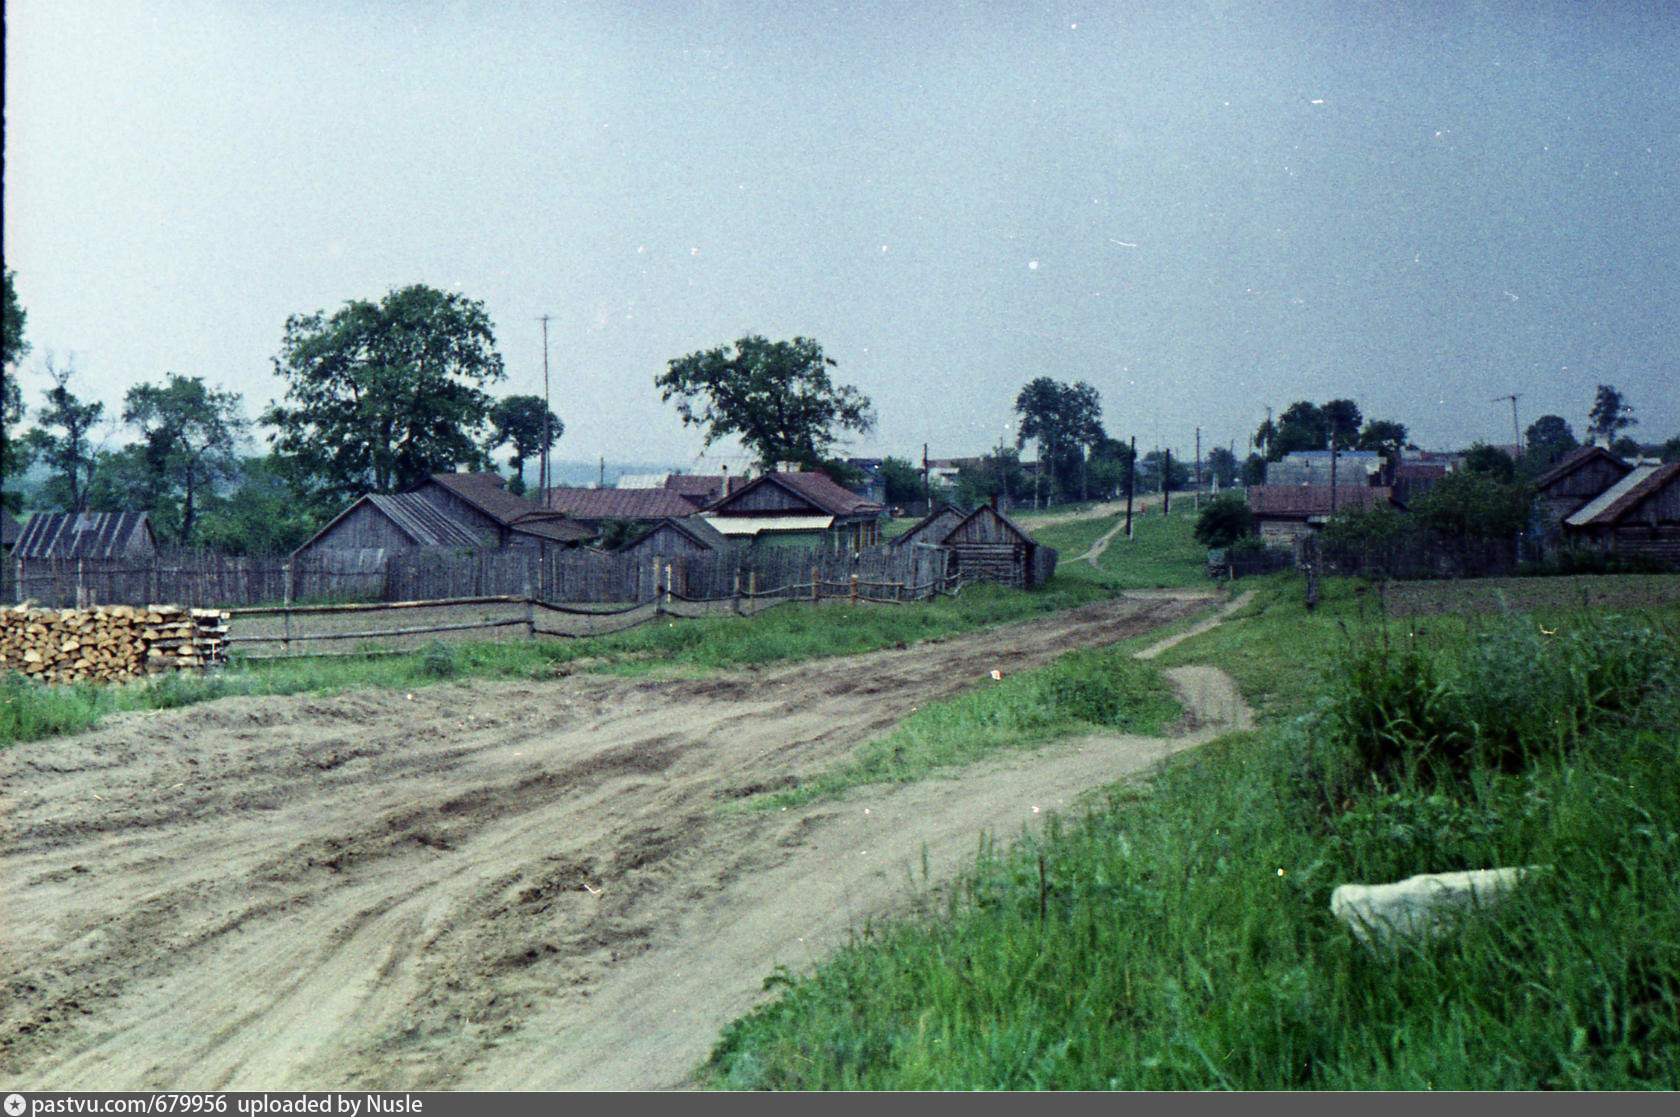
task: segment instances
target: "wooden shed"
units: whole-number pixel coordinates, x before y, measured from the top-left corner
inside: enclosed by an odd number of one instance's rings
[[[12,557],[26,567],[32,563],[80,559],[151,559],[158,553],[157,543],[146,512],[61,513],[63,512],[34,513],[25,525],[12,551]]]
[[[1680,569],[1680,461],[1663,465],[1635,467],[1621,480],[1563,521],[1563,531],[1567,537],[1617,552],[1623,556],[1648,558]]]
[[[963,518],[940,542],[954,553],[948,572],[1022,588],[1030,588],[1047,580],[1054,570],[1055,551],[1040,545],[1002,513],[989,505],[983,505]]]
[[[619,549],[618,554],[629,555],[676,557],[687,555],[720,553],[729,547],[729,539],[699,516],[662,518],[648,530]]]
[[[1534,479],[1536,502],[1548,531],[1557,531],[1566,520],[1627,476],[1634,468],[1598,445],[1588,445],[1572,450],[1550,468]]]
[[[932,512],[905,532],[888,541],[890,546],[901,547],[915,544],[942,545],[946,536],[971,514],[954,504],[945,504]]]
[[[445,514],[432,502],[411,493],[393,495],[369,494],[359,498],[296,550],[293,556],[311,556],[329,552],[335,553],[376,550],[389,554],[413,550],[443,548],[478,549],[486,546],[486,540],[452,517]]]

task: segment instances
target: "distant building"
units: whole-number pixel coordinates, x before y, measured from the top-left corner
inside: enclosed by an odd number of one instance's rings
[[[1628,556],[1653,559],[1680,568],[1680,461],[1663,465],[1642,465],[1634,467],[1616,483],[1563,521],[1563,531],[1567,537]]]
[[[1359,486],[1280,485],[1267,484],[1248,488],[1249,505],[1262,542],[1276,546],[1289,544],[1298,536],[1321,530],[1335,512],[1353,509],[1366,509],[1393,504],[1392,488]]]
[[[885,510],[880,502],[869,501],[841,487],[823,473],[790,471],[764,474],[714,502],[703,513],[704,518],[723,535],[757,544],[796,545],[823,543],[852,548],[869,547],[879,542],[879,522]]]
[[[1266,484],[1270,486],[1298,485],[1329,487],[1332,483],[1332,472],[1336,487],[1376,485],[1382,482],[1389,461],[1384,454],[1374,451],[1322,451],[1299,451],[1287,454],[1279,461],[1267,464]]]
[[[619,549],[619,554],[673,557],[721,552],[729,549],[729,540],[700,516],[690,515],[679,518],[673,517],[660,520],[639,536]]]
[[[551,511],[563,514],[568,520],[596,528],[610,520],[627,521],[654,521],[672,517],[686,517],[698,511],[695,504],[678,492],[663,487],[606,489],[553,488],[544,491],[542,498],[544,506]]]
[[[1565,520],[1629,475],[1635,468],[1596,444],[1572,449],[1534,480],[1535,497],[1546,529],[1552,532],[1560,529]]]

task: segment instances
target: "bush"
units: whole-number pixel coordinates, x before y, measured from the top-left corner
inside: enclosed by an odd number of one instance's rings
[[[458,666],[454,649],[440,640],[435,639],[426,645],[421,655],[420,668],[424,675],[435,678],[454,678]]]
[[[1194,538],[1203,545],[1210,548],[1227,547],[1255,533],[1255,521],[1244,496],[1232,493],[1213,498],[1202,510],[1194,529]]]

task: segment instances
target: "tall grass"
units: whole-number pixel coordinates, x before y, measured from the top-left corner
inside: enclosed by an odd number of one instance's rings
[[[1325,658],[1354,665],[1332,677],[1326,702],[1262,731],[1233,736],[1167,766],[1150,790],[1116,789],[1106,808],[984,857],[937,917],[873,927],[811,975],[772,974],[782,997],[727,1029],[704,1073],[714,1086],[759,1088],[1010,1089],[1581,1089],[1680,1088],[1680,759],[1680,625],[1667,621],[1597,620],[1547,632],[1518,620],[1390,643],[1387,660],[1361,661],[1366,638],[1355,634]],[[1367,948],[1329,915],[1328,896],[1337,883],[1497,865],[1541,866],[1504,906],[1442,938]],[[1463,762],[1388,764],[1353,708],[1390,709],[1409,756],[1466,740]],[[1476,726],[1413,714],[1421,691],[1442,706],[1483,714]],[[1500,720],[1524,706],[1512,730]]]

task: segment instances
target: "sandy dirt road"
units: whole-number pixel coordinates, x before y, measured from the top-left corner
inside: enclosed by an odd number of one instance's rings
[[[682,1085],[727,1022],[762,999],[761,982],[776,964],[806,967],[870,917],[902,908],[970,862],[983,832],[1006,839],[1087,792],[1241,722],[1247,712],[1227,679],[1210,669],[1178,668],[1172,679],[1196,714],[1173,739],[1094,737],[999,759],[942,779],[774,812],[718,808],[828,768],[926,702],[1047,661],[1072,647],[1105,645],[1207,609],[1208,596],[1139,595],[937,643],[775,669],[656,680],[577,675],[538,682],[448,684],[414,692],[226,700],[178,711],[120,715],[90,734],[12,747],[0,757],[0,1077],[15,1088],[154,1089],[438,1088],[655,1088]]]

